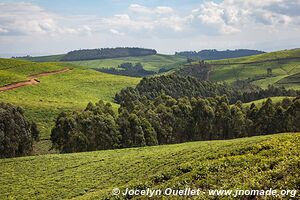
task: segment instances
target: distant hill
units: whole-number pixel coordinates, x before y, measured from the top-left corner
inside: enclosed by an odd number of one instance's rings
[[[153,49],[135,48],[124,47],[120,47],[116,48],[109,48],[95,49],[91,49],[75,50],[68,53],[59,60],[62,61],[72,61],[91,60],[99,59],[112,58],[124,57],[135,56],[139,56],[154,55],[158,52],[157,51]]]
[[[133,57],[155,55],[157,54],[157,51],[153,49],[149,49],[133,47],[119,47],[115,48],[110,48],[88,49],[83,49],[71,51],[66,54],[51,55],[45,56],[35,56],[33,57],[29,55],[20,57],[11,57],[22,60],[27,60],[35,62],[49,62],[70,61],[81,61],[88,60],[107,59],[112,58]]]
[[[261,54],[266,52],[255,50],[245,49],[227,50],[223,51],[219,51],[215,49],[209,49],[207,50],[195,51],[191,51],[175,52],[175,55],[183,56],[188,58],[200,60],[217,60],[229,58],[235,58],[247,56],[256,55]]]
[[[74,61],[68,62],[81,68],[88,69],[90,68],[95,69],[99,69],[116,68],[123,63],[141,63],[143,66],[145,70],[150,71],[158,72],[167,71],[181,67],[184,64],[186,64],[186,58],[180,56],[168,55],[158,54],[153,55],[141,56],[137,56],[114,58],[102,59],[92,60],[78,61]]]
[[[283,86],[288,88],[299,89],[300,85],[299,72],[300,74],[300,49],[292,49],[290,50],[285,50],[238,58],[219,60],[205,61],[207,62],[198,61],[190,62],[176,72],[177,74],[186,75],[191,75],[202,80],[208,80],[212,81],[232,83],[239,80],[245,80],[266,89],[270,83],[279,86]]]
[[[56,55],[42,56],[28,56],[30,55],[26,56],[18,57],[12,57],[20,60],[26,60],[36,62],[57,62],[61,60],[66,54],[60,54]]]

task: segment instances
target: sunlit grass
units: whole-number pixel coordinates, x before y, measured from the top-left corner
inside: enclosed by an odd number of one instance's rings
[[[300,133],[290,133],[222,141],[192,142],[188,143],[116,150],[111,150],[58,155],[49,155],[8,159],[0,159],[0,199],[88,199],[112,199],[111,192],[112,188],[119,188],[124,191],[125,187],[144,189],[148,188],[157,189],[174,188],[172,189],[199,188],[205,191],[209,189],[263,189],[267,188],[282,189],[295,189],[299,188],[300,162]],[[203,199],[209,199],[206,195]],[[225,199],[229,197],[219,197]]]

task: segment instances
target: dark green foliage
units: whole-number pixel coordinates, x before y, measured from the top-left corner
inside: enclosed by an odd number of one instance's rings
[[[197,97],[212,97],[226,95],[229,99],[229,103],[234,103],[239,100],[245,103],[248,102],[264,98],[276,96],[295,96],[300,95],[300,91],[291,90],[287,90],[284,88],[278,88],[270,85],[267,89],[262,89],[242,81],[239,82],[232,86],[225,83],[216,83],[208,81],[202,81],[196,78],[188,76],[181,76],[172,74],[172,75],[152,77],[148,78],[143,78],[138,85],[134,88],[126,88],[120,91],[115,97],[115,101],[120,104],[128,106],[130,104],[135,100],[140,100],[141,102],[143,98],[150,99],[154,99],[160,95],[165,94],[177,99],[183,97],[190,97],[188,98]]]
[[[286,114],[284,120],[285,118],[286,129],[294,132],[300,130],[300,97],[297,97],[294,101],[292,105],[290,105],[287,109]]]
[[[155,74],[156,74],[156,72],[144,70],[143,65],[142,67],[141,63],[137,63],[134,65],[131,63],[123,63],[117,68],[94,68],[94,70],[106,73],[120,75],[135,77],[140,77],[149,76]]]
[[[177,99],[171,97],[166,95],[161,95],[151,100],[143,99],[143,101],[135,100],[133,104],[125,104],[120,107],[118,117],[115,116],[109,105],[100,102],[95,106],[90,103],[87,107],[85,111],[68,116],[63,113],[58,117],[55,128],[53,129],[51,137],[54,147],[58,148],[62,152],[68,152],[87,151],[103,149],[108,149],[120,147],[129,147],[148,146],[160,144],[170,144],[190,141],[205,140],[227,139],[251,136],[277,133],[281,132],[300,131],[300,98],[295,98],[292,102],[285,99],[281,102],[274,105],[270,98],[259,108],[253,104],[249,107],[244,107],[240,100],[231,106],[226,96],[221,96],[206,98],[194,98],[190,99],[186,97]]]
[[[280,104],[275,104],[269,99],[259,108],[253,104],[248,108],[244,107],[242,101],[246,101],[263,98],[267,96],[296,95],[296,91],[273,87],[263,90],[241,84],[245,92],[234,86],[204,81],[188,76],[169,75],[142,79],[136,88],[125,88],[114,98],[120,105],[118,118],[109,107],[100,102],[96,107],[89,103],[85,111],[68,116],[62,114],[58,118],[51,136],[53,146],[63,152],[85,151],[123,147],[147,146],[161,144],[169,144],[189,141],[202,140],[227,139],[257,135],[294,131],[300,131],[299,120],[300,99],[296,98],[292,101],[285,99]],[[123,68],[131,67],[126,64]]]
[[[193,97],[213,97],[217,95],[226,94],[229,96],[233,95],[235,91],[228,85],[224,84],[220,84],[207,81],[201,81],[195,78],[187,76],[188,77],[173,75],[166,76],[162,76],[146,78],[142,79],[135,89],[129,88],[123,89],[120,93],[116,94],[115,98],[116,102],[121,104],[126,102],[128,97],[128,101],[132,101],[134,99],[140,99],[144,96],[148,99],[153,99],[161,95],[161,94],[165,94],[175,98],[185,97],[186,96],[190,98]]]
[[[152,127],[156,132],[158,144],[166,144],[190,141],[201,140],[226,139],[283,132],[300,131],[300,98],[295,98],[286,108],[286,100],[274,105],[269,98],[259,109],[253,104],[249,107],[244,107],[240,101],[231,106],[226,96],[205,99],[199,98],[194,98],[190,99],[186,98],[174,99],[170,96],[162,95],[152,100],[148,100],[143,103],[138,102],[136,106],[132,109],[128,110],[124,107],[120,108],[125,115],[120,115],[119,120],[126,121],[133,114],[136,122],[140,120],[149,121],[149,127]],[[143,132],[144,128],[136,123],[131,123],[131,130],[124,128],[122,133],[123,137],[128,137],[128,135],[135,133],[137,128],[142,128],[138,132]],[[135,142],[134,145],[125,145],[126,147],[131,146],[137,146]],[[144,145],[143,141],[141,144]]]
[[[122,57],[137,56],[154,55],[157,53],[156,50],[151,49],[137,48],[123,47],[125,48],[119,47],[117,48],[110,48],[92,49],[88,49],[76,50],[69,52],[60,59],[62,61],[70,61],[91,60],[98,59],[113,58]]]
[[[32,151],[33,140],[39,140],[39,132],[35,123],[31,123],[24,117],[22,109],[20,107],[16,107],[10,104],[0,103],[0,158],[6,158],[13,157],[30,155]]]
[[[230,58],[234,58],[246,56],[255,55],[261,54],[266,52],[255,50],[243,49],[231,50],[219,51],[215,49],[212,49],[208,50],[203,50],[196,52],[197,51],[192,51],[176,52],[175,55],[183,56],[192,59],[212,60],[216,60]]]
[[[200,80],[209,80],[209,74],[211,70],[211,65],[203,61],[198,61],[197,63],[189,64],[184,65],[184,67],[180,69],[175,72],[176,75],[185,76],[191,76],[199,79]]]
[[[118,126],[116,122],[116,117],[112,109],[110,104],[105,104],[102,100],[95,104],[89,103],[86,108],[83,112],[75,112],[71,115],[66,115],[65,113],[61,113],[58,117],[55,126],[52,131],[51,138],[53,144],[53,148],[59,149],[62,153],[87,151],[109,149],[118,148],[120,137],[119,130]]]

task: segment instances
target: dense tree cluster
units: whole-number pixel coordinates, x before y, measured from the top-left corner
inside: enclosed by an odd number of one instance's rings
[[[116,116],[110,104],[105,104],[102,100],[95,104],[89,103],[84,111],[80,112],[75,112],[71,114],[61,113],[57,118],[55,127],[52,129],[51,138],[52,143],[54,148],[59,149],[62,153],[87,151],[109,149],[118,148],[120,143],[120,139],[121,139],[117,122]]]
[[[215,60],[231,58],[243,57],[244,56],[256,55],[261,54],[266,52],[255,50],[243,49],[231,50],[219,51],[215,49],[209,49],[207,50],[195,51],[191,51],[175,52],[175,55],[182,56],[192,59],[209,60]]]
[[[123,63],[116,68],[95,68],[94,70],[106,73],[120,75],[135,77],[143,77],[152,75],[157,73],[152,71],[148,71],[144,69],[141,63],[134,63],[136,64],[128,63]]]
[[[177,143],[191,141],[221,139],[228,139],[248,136],[261,135],[283,132],[294,131],[300,131],[300,98],[291,99],[286,98],[275,105],[270,98],[259,107],[254,104],[246,107],[239,101],[231,106],[226,96],[221,96],[206,98],[187,98],[187,97],[176,99],[166,95],[161,95],[151,100],[145,100],[144,102],[136,101],[133,107],[121,106],[119,110],[119,115],[116,117],[108,104],[101,102],[95,105],[89,104],[85,110],[81,113],[75,113],[70,116],[62,114],[58,117],[55,128],[53,129],[51,137],[54,147],[58,148],[62,152],[71,152],[128,147],[149,146],[153,145]]]
[[[188,64],[184,65],[184,67],[174,72],[176,75],[185,76],[191,76],[199,79],[200,80],[209,80],[209,74],[211,69],[211,65],[207,63],[202,60],[203,61],[199,61],[192,63],[194,64]]]
[[[214,98],[191,98],[193,99],[183,98],[175,99],[169,96],[163,95],[144,103],[137,103],[133,109],[129,110],[125,107],[121,107],[119,119],[126,126],[120,129],[123,140],[122,146],[127,147],[136,146],[136,137],[140,142],[140,146],[148,145],[176,143],[190,141],[220,139],[227,139],[241,137],[293,131],[300,131],[300,97],[293,100],[287,98],[277,104],[272,103],[272,99],[268,99],[260,108],[253,104],[248,107],[243,106],[241,102],[237,102],[236,104],[230,105],[226,96],[218,96]],[[134,117],[134,121],[129,120]]]
[[[300,91],[291,90],[287,90],[283,88],[278,88],[270,85],[267,89],[260,89],[259,87],[250,85],[248,83],[240,81],[239,83],[233,86],[223,83],[222,84],[208,81],[202,81],[196,78],[191,77],[187,76],[179,76],[174,74],[172,75],[151,77],[147,78],[143,78],[138,85],[134,88],[126,88],[120,91],[115,97],[115,101],[120,104],[128,106],[133,104],[134,100],[142,101],[142,99],[153,99],[163,94],[169,95],[174,98],[186,97],[190,98],[195,97],[212,97],[224,95],[228,97],[230,103],[234,103],[239,100],[243,102],[248,102],[264,98],[276,96],[295,96],[300,95]]]
[[[35,123],[31,123],[24,117],[22,109],[20,107],[16,107],[10,104],[0,103],[0,158],[5,158],[21,156],[30,155],[32,152],[32,147],[34,140],[38,140],[39,136],[39,132]]]
[[[119,47],[117,48],[110,48],[92,49],[88,49],[76,50],[69,52],[62,58],[61,57],[61,61],[71,61],[90,60],[98,59],[113,58],[121,57],[138,56],[154,55],[157,53],[156,50],[152,49],[148,49],[131,47]]]

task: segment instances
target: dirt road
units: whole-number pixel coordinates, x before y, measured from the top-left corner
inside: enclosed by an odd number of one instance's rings
[[[44,72],[37,74],[30,75],[28,76],[29,80],[22,81],[14,83],[9,84],[4,86],[0,86],[0,92],[2,92],[14,89],[25,86],[30,85],[34,85],[39,83],[40,81],[36,78],[41,77],[56,74],[63,73],[68,71],[72,69],[69,68],[65,68],[65,69],[58,70],[46,72]]]

